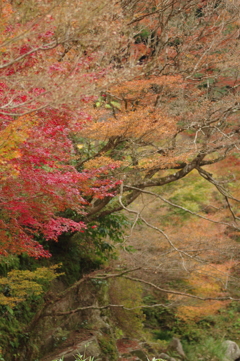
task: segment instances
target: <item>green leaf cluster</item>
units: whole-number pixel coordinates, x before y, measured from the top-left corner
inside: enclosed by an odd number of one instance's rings
[[[174,185],[167,185],[163,187],[164,193],[164,198],[168,199],[172,203],[185,208],[191,211],[196,213],[200,213],[204,208],[206,200],[210,197],[214,190],[214,187],[203,179],[197,176],[196,172],[192,172],[192,173],[183,179],[179,181],[178,186]],[[188,212],[183,209],[168,205],[163,205],[166,209],[166,216],[163,215],[162,220],[163,222],[168,223],[170,219],[172,222],[177,222],[178,219],[183,220],[187,220],[191,217],[191,213]]]
[[[121,103],[116,100],[112,99],[113,98],[109,95],[107,96],[100,96],[95,103],[95,108],[105,107],[107,109],[116,109],[121,110]]]
[[[202,361],[222,361],[226,360],[225,354],[226,350],[226,349],[222,343],[222,340],[217,340],[212,337],[205,337],[200,343],[196,344],[191,344],[187,343],[184,345],[184,349],[189,360],[193,361],[197,361],[201,358]]]

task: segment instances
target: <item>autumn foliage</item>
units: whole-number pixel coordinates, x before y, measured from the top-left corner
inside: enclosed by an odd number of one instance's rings
[[[210,171],[211,166],[231,155],[235,160],[239,144],[239,81],[237,57],[239,18],[232,1],[170,1],[164,2],[152,0],[147,3],[140,1],[105,2],[95,1],[84,2],[72,1],[41,1],[33,8],[31,3],[17,3],[4,0],[1,4],[1,47],[0,60],[1,134],[0,153],[1,191],[1,255],[26,252],[33,257],[50,256],[36,240],[39,236],[47,240],[57,240],[60,234],[84,230],[89,222],[127,207],[146,188],[177,182],[195,169],[201,177],[214,185],[227,203],[229,215],[233,217],[233,226],[237,228],[236,198],[220,185]],[[77,220],[64,217],[64,212],[69,209],[74,210],[79,216]],[[113,197],[121,192],[123,201],[121,205]]]
[[[123,194],[124,205],[128,206],[144,189],[176,182],[194,170],[198,171],[199,175],[215,186],[229,204],[229,211],[234,213],[232,221],[237,223],[237,198],[230,194],[228,189],[220,185],[211,172],[211,166],[230,156],[237,160],[239,147],[239,86],[238,63],[235,49],[239,49],[238,33],[239,19],[233,3],[212,1],[208,2],[190,1],[176,2],[168,1],[164,3],[150,0],[147,5],[140,1],[134,2],[123,1],[123,9],[133,36],[122,47],[119,57],[115,58],[115,66],[119,69],[130,67],[132,71],[131,78],[109,86],[105,91],[101,91],[94,108],[87,108],[94,121],[84,124],[82,135],[91,142],[91,152],[86,159],[84,154],[80,154],[82,164],[89,161],[89,157],[93,160],[106,155],[123,162],[121,168],[114,174],[124,179]],[[102,202],[102,209],[102,215],[112,212],[113,208],[106,209],[106,202]],[[141,45],[141,54],[132,49]],[[116,205],[115,210],[119,210],[122,206]],[[235,169],[236,176],[239,180],[239,175]],[[97,213],[101,209],[98,203]],[[89,213],[94,214],[94,208]]]
[[[190,324],[229,305],[232,300],[239,300],[239,271],[240,192],[239,125],[240,103],[239,95],[240,13],[239,0],[85,0],[0,0],[0,274],[0,307],[2,318],[4,352],[17,359],[19,346],[32,348],[26,325],[20,330],[4,328],[17,314],[20,319],[30,303],[31,312],[35,312],[45,283],[50,283],[59,273],[58,267],[50,263],[62,262],[61,271],[66,271],[65,281],[71,283],[87,272],[96,270],[88,276],[104,293],[109,279],[113,279],[109,289],[109,315],[115,308],[116,334],[130,336],[143,330],[144,298],[150,297],[149,311],[159,310],[160,321],[167,307],[175,309],[175,320]],[[109,259],[116,244],[120,259],[111,264]],[[38,323],[38,317],[48,317],[45,306],[33,322]],[[84,322],[79,324],[79,332],[91,331]],[[110,262],[98,276],[96,269],[106,261]],[[130,224],[129,233],[124,238],[122,228]],[[62,310],[67,317],[75,310]],[[34,359],[44,356],[34,353]],[[48,266],[37,268],[41,262]],[[152,295],[158,299],[151,304]],[[136,253],[125,252],[134,248]],[[57,298],[50,300],[52,307]],[[30,320],[32,313],[23,320]]]
[[[65,23],[64,14],[65,6],[75,6],[64,2],[59,6],[53,2],[40,2],[33,11],[31,4],[12,4],[7,1],[2,1],[1,36],[0,96],[1,100],[0,157],[1,187],[0,191],[1,213],[0,219],[1,255],[26,253],[34,257],[49,257],[50,255],[35,239],[40,235],[46,239],[57,240],[58,236],[64,232],[82,231],[86,226],[85,222],[68,219],[60,215],[67,209],[75,210],[80,216],[84,214],[84,207],[89,203],[88,199],[110,197],[114,194],[111,189],[119,182],[110,177],[105,179],[102,175],[106,175],[117,166],[112,162],[93,170],[77,171],[75,167],[76,161],[76,152],[73,140],[74,134],[79,133],[84,123],[91,117],[81,109],[81,105],[91,100],[92,94],[91,90],[98,78],[102,77],[102,69],[90,69],[99,56],[92,48],[90,55],[82,56],[81,52],[65,60],[65,48],[71,47],[74,37],[85,31],[83,23],[79,24],[75,23],[79,12],[86,10],[85,25],[89,25],[92,16],[96,13],[97,20],[101,14],[101,10],[97,11],[98,3],[80,6],[69,19],[71,25]],[[65,25],[73,33],[67,36],[66,29],[62,29]]]

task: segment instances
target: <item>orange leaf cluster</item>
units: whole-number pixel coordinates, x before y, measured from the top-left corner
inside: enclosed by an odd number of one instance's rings
[[[154,76],[149,77],[146,79],[142,78],[134,80],[129,81],[121,84],[118,86],[111,88],[111,93],[116,96],[119,96],[123,98],[130,98],[134,95],[141,94],[141,92],[147,93],[153,84],[159,86],[163,86],[174,89],[175,87],[179,88],[184,85],[183,84],[183,79],[181,75],[177,74],[178,75],[174,75]]]
[[[147,170],[152,169],[158,168],[159,169],[164,169],[173,167],[186,162],[192,154],[192,152],[187,152],[187,153],[179,155],[174,154],[166,155],[156,154],[153,156],[147,158],[143,158],[139,163],[139,167]]]
[[[119,113],[116,118],[110,117],[102,122],[95,122],[83,129],[84,136],[88,136],[94,139],[107,139],[112,137],[121,136],[125,138],[141,139],[143,141],[150,141],[163,139],[167,136],[172,134],[176,129],[175,120],[166,116],[166,115],[153,110],[152,107],[148,107],[142,108],[140,107],[134,111]]]
[[[192,288],[192,292],[196,295],[202,297],[209,298],[215,298],[227,296],[227,293],[225,289],[225,285],[228,280],[231,270],[236,262],[233,261],[229,261],[222,264],[211,264],[200,267],[199,269],[192,273],[187,282]],[[227,306],[231,301],[227,300],[208,300],[207,303],[201,300],[191,299],[184,302],[186,303],[177,307],[177,316],[187,322],[192,321],[197,321],[202,318],[210,314],[216,313],[222,308]],[[179,299],[179,296],[176,297]],[[169,297],[173,298],[172,296]]]
[[[110,164],[114,166],[114,167],[118,167],[122,165],[124,163],[121,161],[113,161],[110,157],[104,156],[99,156],[84,163],[84,168],[87,169],[97,169],[105,166],[109,166]]]

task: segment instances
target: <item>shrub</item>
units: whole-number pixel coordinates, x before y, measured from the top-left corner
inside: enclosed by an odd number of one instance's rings
[[[188,359],[192,361],[199,361],[201,358],[201,361],[224,361],[225,359],[225,348],[223,345],[221,340],[216,340],[213,338],[209,337],[202,340],[199,344],[195,343],[189,344],[184,344],[184,349],[186,353]]]

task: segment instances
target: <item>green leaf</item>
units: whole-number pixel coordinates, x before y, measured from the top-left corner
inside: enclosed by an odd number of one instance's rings
[[[9,306],[7,304],[6,309],[7,310],[9,314],[13,315],[14,313],[13,309]]]
[[[112,106],[110,104],[106,104],[105,107],[106,108],[108,109],[112,109]]]
[[[118,109],[121,110],[121,104],[120,103],[115,101],[111,101],[110,103],[113,107]]]

